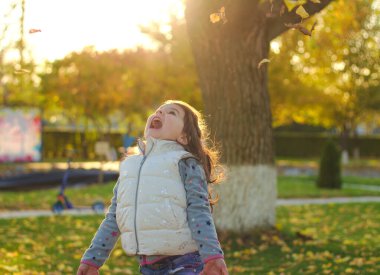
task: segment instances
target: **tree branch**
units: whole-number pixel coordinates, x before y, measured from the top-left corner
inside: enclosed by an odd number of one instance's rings
[[[280,15],[281,6],[286,4],[282,0],[274,0],[271,5],[270,0],[262,4],[261,9],[268,19],[267,18],[268,38],[270,42],[272,40],[284,32],[289,29],[285,24],[293,24],[300,23],[303,19],[295,12],[297,7],[289,12],[285,6],[284,14]],[[332,0],[320,0],[321,3],[314,3],[309,1],[303,5],[303,6],[310,16],[314,15],[324,9]]]

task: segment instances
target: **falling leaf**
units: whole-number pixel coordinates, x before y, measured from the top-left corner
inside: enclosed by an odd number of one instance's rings
[[[34,33],[41,32],[41,29],[29,29],[29,33],[31,34]]]
[[[19,69],[21,70],[15,70],[14,73],[16,74],[20,74],[31,73],[31,71],[29,70],[23,69]]]
[[[224,25],[227,21],[225,14],[225,8],[223,7],[221,7],[217,13],[214,13],[210,14],[210,20],[212,23],[216,23],[222,20]]]
[[[271,61],[268,59],[263,59],[258,63],[258,67],[257,65],[258,69],[260,69],[261,65],[265,63],[269,63]]]
[[[297,14],[302,17],[302,19],[308,18],[310,16],[307,11],[306,11],[302,5],[298,7],[296,11],[296,15]]]
[[[214,13],[210,15],[210,20],[212,23],[216,23],[220,21],[221,19],[218,13]]]

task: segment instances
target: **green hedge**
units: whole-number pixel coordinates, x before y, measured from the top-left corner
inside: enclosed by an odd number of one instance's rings
[[[330,135],[298,133],[276,133],[274,138],[275,140],[275,152],[277,157],[298,157],[302,158],[315,157],[319,158],[322,154],[323,149],[328,139],[331,139],[339,145],[341,141],[339,137],[331,137]],[[355,148],[358,148],[361,157],[380,157],[380,137],[361,137],[357,138],[349,138],[347,143],[350,156],[353,156]]]
[[[42,133],[43,143],[43,159],[62,159],[67,157],[67,149],[75,149],[75,158],[93,160],[97,159],[94,150],[96,140],[107,140],[116,149],[122,146],[122,133],[101,134],[94,132],[70,132],[46,130]],[[275,152],[277,157],[319,158],[326,142],[331,136],[316,134],[294,133],[275,133]],[[350,138],[348,142],[350,154],[352,157],[355,143],[359,149],[361,157],[380,157],[380,137],[361,137],[357,139]],[[341,140],[337,137],[332,138],[338,145]]]

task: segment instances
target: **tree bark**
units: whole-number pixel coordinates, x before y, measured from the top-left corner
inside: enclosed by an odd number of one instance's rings
[[[220,203],[215,207],[214,216],[218,229],[247,233],[254,229],[271,227],[275,224],[276,184],[277,179],[275,166],[271,110],[267,84],[268,76],[268,63],[260,63],[268,58],[270,41],[288,29],[284,23],[298,23],[302,20],[295,10],[281,14],[283,1],[277,0],[270,1],[246,0],[188,0],[186,4],[186,18],[189,36],[198,72],[205,107],[206,119],[212,134],[221,147],[222,161],[227,166],[227,180],[216,189],[220,197]],[[304,6],[310,15],[322,10],[331,0],[321,0],[321,5],[309,2]],[[216,12],[221,20],[216,23],[210,22],[210,16]]]
[[[266,30],[266,19],[254,14],[245,19],[244,11],[232,10],[233,15],[227,17],[228,22],[213,24],[209,21],[209,15],[218,10],[217,6],[210,5],[208,10],[198,1],[188,1],[186,15],[189,34],[198,71],[205,107],[206,119],[211,130],[212,135],[221,146],[222,152],[222,161],[227,167],[227,180],[216,189],[221,198],[220,202],[215,208],[214,216],[216,224],[220,230],[249,231],[258,227],[271,227],[275,221],[276,181],[276,172],[274,164],[274,155],[269,94],[267,90],[267,64],[257,67],[261,60],[268,58],[269,46]],[[243,28],[246,20],[254,22],[249,28]]]

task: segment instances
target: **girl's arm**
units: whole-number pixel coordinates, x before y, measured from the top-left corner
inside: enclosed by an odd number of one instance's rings
[[[109,256],[117,241],[120,233],[116,220],[117,193],[119,181],[117,181],[113,191],[113,195],[110,206],[104,220],[103,220],[96,233],[92,241],[90,246],[83,255],[81,260],[81,264],[85,264],[94,267],[98,269],[102,266]]]
[[[210,261],[224,258],[223,252],[219,243],[213,219],[211,213],[208,197],[208,192],[206,179],[204,170],[195,158],[188,158],[179,162],[179,169],[185,187],[187,200],[187,213],[189,226],[191,230],[193,239],[197,242],[199,252],[204,263],[208,263]]]

